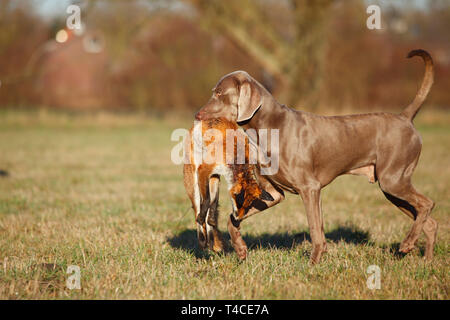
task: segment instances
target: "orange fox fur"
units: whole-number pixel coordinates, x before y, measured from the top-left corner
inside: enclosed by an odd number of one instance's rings
[[[220,251],[224,248],[217,226],[220,175],[225,176],[227,182],[233,209],[233,214],[241,219],[252,206],[265,205],[260,199],[270,200],[271,196],[260,187],[255,175],[255,165],[249,163],[249,144],[248,139],[244,133],[238,130],[238,125],[223,118],[200,121],[196,126],[201,125],[201,131],[194,132],[195,125],[190,131],[190,135],[185,142],[185,151],[190,162],[184,165],[184,184],[194,210],[197,224],[197,233],[200,246],[205,249],[207,242],[212,250]],[[236,138],[245,141],[245,161],[242,165],[237,163],[238,156]],[[227,140],[227,132],[231,128],[236,136],[234,140],[233,155],[227,154],[226,144]],[[200,150],[209,150],[200,163],[195,163],[194,147],[196,143]],[[195,135],[201,134],[202,138],[201,143],[197,141]],[[227,163],[226,159],[233,159],[232,163]],[[208,135],[208,129],[210,134],[213,128],[213,135]]]

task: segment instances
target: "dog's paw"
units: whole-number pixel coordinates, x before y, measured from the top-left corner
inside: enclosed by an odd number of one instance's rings
[[[416,246],[412,243],[408,242],[402,242],[399,248],[399,252],[404,253],[408,253],[414,249],[415,247]]]
[[[248,250],[246,245],[242,238],[239,237],[239,238],[234,241],[232,241],[232,245],[238,256],[240,260],[244,260],[246,259]]]
[[[235,249],[240,260],[242,260],[242,261],[246,259],[247,255],[247,247],[241,247],[238,249],[235,248]]]

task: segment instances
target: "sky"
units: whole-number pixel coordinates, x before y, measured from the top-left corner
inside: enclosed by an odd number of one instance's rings
[[[66,14],[66,8],[74,1],[68,0],[31,0],[33,4],[33,6],[39,15],[43,16],[45,18],[51,18],[59,15],[63,15]]]
[[[402,7],[408,7],[408,6],[420,9],[426,9],[427,7],[427,0],[365,0],[366,3],[371,4],[380,4],[380,6],[389,6],[393,5],[393,6],[401,8]]]
[[[50,19],[54,17],[67,15],[66,10],[70,4],[85,3],[90,0],[28,0],[32,3],[37,13],[41,16],[46,19]],[[181,5],[177,5],[177,3],[171,2],[164,0],[153,0],[149,1],[145,0],[138,0],[144,5],[148,4],[148,8],[159,8],[168,6],[175,10],[177,10],[185,8],[182,1],[180,1]]]
[[[66,15],[66,8],[72,3],[78,1],[68,0],[31,0],[35,9],[37,13],[45,18],[51,18],[60,15]],[[382,6],[388,6],[393,5],[397,7],[405,7],[412,6],[416,8],[422,9],[426,9],[427,0],[365,0],[366,3],[371,4],[379,4]]]

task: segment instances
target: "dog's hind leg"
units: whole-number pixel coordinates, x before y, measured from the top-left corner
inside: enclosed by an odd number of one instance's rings
[[[399,187],[380,185],[387,198],[410,217],[414,219],[413,226],[400,246],[400,251],[406,253],[412,250],[419,237],[421,231],[423,230],[427,239],[425,258],[431,259],[433,255],[433,249],[436,237],[437,227],[436,221],[429,216],[434,206],[434,202],[429,198],[420,193],[410,184]]]
[[[423,230],[426,236],[426,245],[425,258],[430,260],[433,256],[433,250],[436,239],[437,227],[437,222],[429,216],[434,206],[434,202],[429,198],[418,192],[411,184],[410,175],[400,175],[400,179],[394,179],[399,175],[389,174],[385,173],[379,176],[380,186],[387,199],[395,205],[408,216],[414,220],[412,227],[404,240],[401,244],[399,250],[404,253],[411,251],[414,247],[419,237],[421,231]],[[410,165],[415,167],[415,164]]]
[[[424,224],[423,229],[426,238],[425,259],[430,260],[432,261],[434,248],[436,241],[438,227],[438,223],[432,218],[429,215],[428,217]]]
[[[401,244],[399,250],[404,253],[411,251],[414,247],[422,230],[425,232],[427,242],[425,256],[426,259],[431,259],[433,255],[433,250],[436,238],[437,228],[437,222],[429,216],[434,206],[434,202],[429,198],[417,191],[413,186],[411,182],[411,177],[418,162],[421,149],[421,140],[418,134],[408,126],[402,129],[397,138],[404,148],[392,148],[391,144],[380,144],[380,150],[377,151],[378,157],[376,167],[376,174],[378,178],[380,187],[388,199],[401,210],[414,220],[412,227],[406,237]]]

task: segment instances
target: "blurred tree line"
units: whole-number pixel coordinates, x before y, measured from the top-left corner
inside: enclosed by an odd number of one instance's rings
[[[171,109],[197,109],[206,102],[214,85],[221,76],[235,70],[246,70],[262,83],[282,102],[290,106],[311,110],[320,107],[328,108],[381,109],[402,108],[412,100],[423,74],[423,63],[417,59],[410,61],[405,58],[410,49],[423,48],[432,53],[436,66],[436,79],[429,102],[436,107],[450,108],[450,4],[444,0],[425,0],[425,8],[410,7],[395,0],[391,6],[381,3],[382,30],[369,30],[366,26],[368,1],[359,0],[227,0],[153,0],[75,1],[81,8],[84,33],[78,35],[67,29],[68,39],[62,43],[55,42],[55,34],[65,27],[66,11],[49,20],[36,12],[36,1],[1,0],[0,5],[0,107],[37,107],[136,109],[165,111]]]

